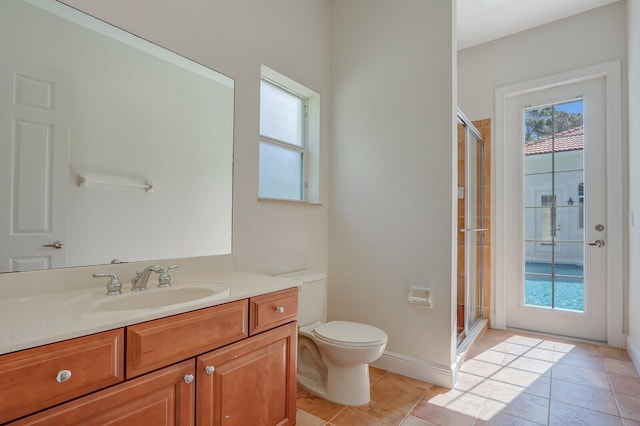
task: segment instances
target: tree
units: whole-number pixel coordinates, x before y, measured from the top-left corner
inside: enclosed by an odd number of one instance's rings
[[[553,106],[532,109],[525,112],[525,141],[528,141],[547,138],[553,134],[554,126],[556,134],[583,125],[583,113],[569,113],[565,111],[559,110]]]

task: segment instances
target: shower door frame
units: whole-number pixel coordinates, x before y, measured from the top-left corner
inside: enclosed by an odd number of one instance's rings
[[[457,114],[458,123],[463,125],[465,129],[465,164],[464,195],[465,205],[464,228],[458,231],[464,232],[464,254],[465,258],[464,267],[464,287],[465,291],[464,300],[464,324],[462,332],[457,337],[457,342],[459,346],[470,333],[472,329],[484,316],[484,237],[488,229],[484,227],[486,216],[484,193],[484,141],[480,133],[459,108]],[[480,227],[470,228],[468,221],[472,213],[472,208],[468,195],[474,183],[477,192],[476,197],[477,202],[473,207]],[[475,256],[476,264],[472,265],[476,270],[474,276],[478,277],[475,283],[470,282],[471,265],[469,261],[471,254],[470,250],[477,250],[479,243],[480,251],[480,256]],[[472,158],[472,151],[470,147],[473,138],[473,143],[478,143],[480,160],[477,161],[478,150],[474,150],[476,157]],[[478,238],[472,248],[470,242],[472,233],[478,233]],[[471,301],[471,285],[476,285],[475,300]],[[472,167],[472,160],[476,164],[475,171],[475,183],[471,175]],[[476,206],[480,204],[482,214],[478,215]],[[479,307],[475,304],[479,302]]]

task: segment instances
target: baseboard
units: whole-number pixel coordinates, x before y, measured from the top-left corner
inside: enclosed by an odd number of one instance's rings
[[[452,389],[456,376],[454,369],[450,367],[390,352],[385,352],[372,366],[398,374],[434,384],[440,386]]]
[[[626,344],[627,346],[627,350],[634,366],[637,372],[640,374],[640,342],[634,339],[633,339],[631,335],[627,335],[627,340]]]

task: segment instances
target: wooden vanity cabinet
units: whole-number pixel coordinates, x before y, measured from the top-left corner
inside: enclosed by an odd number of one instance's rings
[[[138,324],[120,329],[7,355],[0,357],[0,383],[0,423],[24,416],[58,403],[62,404],[15,421],[12,425],[195,425],[284,426],[296,423],[297,289],[293,288]],[[73,373],[72,379],[87,377],[94,367],[99,374],[87,384],[67,392],[51,393],[39,382],[41,369],[48,371],[60,364],[47,362],[50,347],[64,350],[59,353],[79,363],[78,373]],[[90,343],[101,342],[101,352],[92,352]],[[12,396],[11,386],[18,386],[20,392]],[[26,374],[28,381],[21,385],[20,374]],[[45,405],[36,398],[47,398]],[[22,366],[22,370],[14,372],[15,366]],[[35,366],[37,374],[28,371]],[[126,364],[126,377],[122,371]],[[51,381],[48,372],[46,380]]]
[[[197,357],[197,377],[196,424],[217,426],[224,425],[250,425],[255,426],[294,425],[296,421],[296,374],[297,322],[291,322],[253,337]]]

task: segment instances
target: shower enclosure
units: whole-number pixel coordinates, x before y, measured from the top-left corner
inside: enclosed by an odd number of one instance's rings
[[[459,346],[483,317],[484,297],[484,271],[485,233],[487,229],[488,219],[485,215],[484,184],[484,143],[479,132],[460,110],[458,110],[458,268],[457,329]]]

